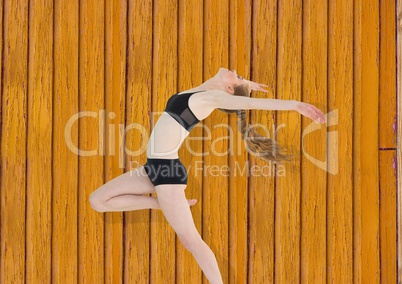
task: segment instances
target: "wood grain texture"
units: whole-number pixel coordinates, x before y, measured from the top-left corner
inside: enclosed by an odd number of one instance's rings
[[[51,222],[52,214],[51,210],[52,200],[52,141],[53,69],[53,25],[49,25],[53,20],[53,1],[45,0],[30,1],[29,34],[28,101],[27,162],[27,195],[26,212],[27,216],[26,223],[26,257],[26,281],[34,283],[45,282],[51,282]]]
[[[328,58],[328,111],[332,114],[329,118],[327,123],[337,135],[328,145],[329,149],[328,168],[337,170],[327,176],[328,187],[327,192],[327,282],[334,283],[343,283],[352,282],[354,273],[353,266],[353,184],[353,171],[358,169],[353,167],[352,153],[353,133],[353,110],[354,106],[353,71],[353,1],[329,1],[328,38],[329,49]]]
[[[52,282],[57,283],[67,282],[72,283],[77,281],[78,275],[78,241],[77,237],[78,231],[77,221],[78,207],[78,152],[73,150],[78,148],[78,122],[74,117],[79,110],[79,6],[79,1],[54,1],[54,63],[53,126],[53,142],[52,179],[53,183],[52,196]],[[70,129],[66,128],[71,117],[74,119]]]
[[[378,1],[356,1],[355,6],[355,62],[354,67],[355,89],[354,122],[355,136],[353,141],[354,151],[354,207],[354,245],[356,249],[354,256],[355,265],[354,276],[354,281],[365,283],[380,281],[379,202],[379,149],[378,140],[379,132],[378,128],[379,116],[379,31],[379,8]],[[346,268],[350,266],[345,266],[342,271]]]
[[[146,154],[145,152],[149,134],[151,133],[150,124],[151,97],[152,93],[152,53],[153,39],[152,34],[153,24],[152,20],[153,2],[144,0],[130,0],[128,3],[128,9],[127,76],[126,113],[125,158],[126,156],[125,171],[133,170],[146,162]],[[150,220],[151,210],[135,211],[125,212],[124,225],[124,283],[150,283],[150,265],[151,261],[150,250],[151,227]],[[145,133],[138,131],[143,127]],[[134,127],[138,124],[142,127]],[[139,150],[139,154],[134,153]]]
[[[249,245],[248,268],[248,283],[274,283],[275,258],[275,173],[276,175],[274,163],[268,163],[249,153],[249,161],[250,173],[248,190],[249,192],[249,208],[248,241]],[[268,93],[252,92],[251,96],[257,98],[276,98],[277,43],[278,39],[277,30],[278,21],[277,16],[277,5],[276,1],[253,1],[252,14],[252,53],[251,72],[250,74],[252,81],[263,83],[268,85]],[[250,110],[250,123],[255,126],[259,132],[273,139],[276,127],[274,115],[274,111],[254,110]],[[256,170],[253,175],[251,171],[253,167],[260,170],[267,169],[265,174]],[[269,133],[264,133],[266,129]],[[259,126],[255,124],[260,124],[263,126]]]
[[[3,51],[4,39],[3,20],[4,1],[1,1],[0,4],[0,56],[0,78],[2,78],[3,70]],[[0,83],[0,123],[1,125],[2,113],[2,103],[3,85],[1,80]],[[1,137],[2,133],[1,130],[1,126],[0,129],[0,144],[1,142]],[[0,164],[0,170],[1,168],[1,162]],[[0,182],[1,184],[1,179]],[[0,197],[1,199],[1,194]],[[0,145],[1,147],[1,143]]]
[[[402,84],[401,75],[400,73],[402,69],[402,0],[398,0],[397,3],[396,13],[397,21],[396,27],[397,31],[397,71],[398,69],[397,78],[397,110],[398,114],[397,123],[397,158],[397,209],[398,207],[397,216],[397,278],[398,284],[402,283],[402,238],[401,240],[402,232],[402,209],[402,157],[402,141],[401,137],[402,131]]]
[[[204,5],[202,0],[193,1],[179,0],[178,23],[178,68],[177,73],[178,79],[178,91],[184,91],[199,85],[203,83],[203,9]],[[197,199],[197,204],[190,207],[193,217],[194,223],[201,236],[202,232],[202,209],[203,205],[202,194],[202,167],[203,159],[202,152],[203,120],[199,124],[194,127],[184,142],[179,152],[180,159],[187,169],[188,179],[188,183],[185,192],[187,199]],[[202,283],[202,271],[194,257],[182,244],[178,238],[176,238],[176,283],[187,283],[191,280],[192,283]]]
[[[78,282],[83,283],[97,283],[105,281],[104,248],[104,214],[93,210],[89,202],[90,194],[105,183],[104,176],[104,130],[105,117],[104,106],[104,46],[105,10],[104,1],[94,1],[80,0],[80,36],[79,41],[80,45],[79,54],[79,110],[89,112],[87,116],[79,118],[79,145],[80,153],[79,157],[78,204],[78,239],[79,259]]]
[[[379,115],[379,148],[397,148],[397,98],[396,94],[397,90],[397,76],[396,44],[395,40],[396,32],[396,6],[394,1],[380,1],[380,56],[379,61],[380,67],[379,82],[380,86]],[[380,151],[380,240],[381,256],[380,254],[381,283],[397,283],[397,263],[396,259],[400,259],[397,249],[397,227],[398,229],[397,215],[398,211],[396,207],[397,203],[397,173],[396,166],[397,150],[392,151]]]
[[[301,209],[301,257],[300,261],[301,267],[301,283],[326,283],[326,226],[327,174],[331,174],[327,170],[327,128],[325,124],[318,126],[309,118],[302,117],[302,136],[301,146],[302,150],[301,161],[301,199],[300,203]],[[314,105],[327,115],[327,86],[328,80],[327,76],[328,40],[328,4],[324,1],[304,1],[303,6],[303,38],[302,101]]]
[[[361,225],[361,193],[359,190],[355,190],[353,194],[353,201],[356,205],[353,211],[353,249],[354,247],[353,256],[353,282],[357,279],[361,282],[361,260],[362,248],[360,240],[362,238]],[[361,41],[361,2],[358,0],[353,2],[354,8],[353,14],[354,36],[353,40],[354,46],[358,45],[354,44]],[[361,105],[362,95],[358,95],[362,93],[361,86],[362,82],[361,77],[361,68],[353,68],[354,76],[354,88],[353,92],[355,97],[353,101],[354,105],[354,109]],[[353,147],[353,168],[356,169],[353,173],[353,185],[356,189],[356,184],[360,184],[362,179],[360,171],[361,161],[357,157],[361,156],[361,147]],[[354,66],[359,66],[361,62],[360,50],[358,50],[354,47],[354,59]],[[353,131],[353,141],[361,141],[361,131]],[[353,115],[353,125],[361,125],[361,119],[360,115]]]
[[[26,146],[27,140],[27,119],[28,81],[27,77],[28,67],[28,1],[4,1],[4,32],[2,88],[2,116],[1,157],[1,219],[0,228],[1,232],[0,271],[0,283],[23,283],[25,277],[26,255],[25,240],[26,232],[26,188],[27,178],[26,174],[27,162]]]
[[[178,3],[174,1],[154,1],[153,28],[153,46],[152,103],[152,109],[154,113],[153,119],[155,119],[152,128],[163,111],[169,97],[177,92],[177,33],[178,29],[177,24]],[[176,264],[175,256],[176,248],[176,234],[173,229],[167,221],[161,210],[152,210],[151,215],[151,283],[174,283],[176,274],[175,270]],[[158,196],[154,192],[153,196]]]
[[[124,173],[124,135],[125,118],[126,70],[127,18],[127,1],[114,0],[105,2],[106,7],[105,16],[105,93],[105,104],[106,116],[105,135],[106,139],[105,144],[105,182],[106,182]],[[105,217],[105,282],[110,283],[119,283],[123,277],[124,262],[123,255],[124,250],[123,233],[123,213],[119,212],[106,212]]]
[[[397,119],[396,86],[396,45],[395,41],[396,33],[396,25],[395,1],[379,1],[379,7],[380,11],[379,20],[380,35],[379,68],[379,90],[380,94],[379,107],[379,148],[396,148]]]
[[[220,170],[228,166],[229,159],[227,155],[228,149],[228,115],[215,109],[209,117],[204,120],[204,124],[208,130],[204,130],[205,138],[203,148],[205,154],[204,161],[205,166],[208,167],[203,175],[203,214],[202,235],[203,239],[209,246],[215,255],[222,277],[224,283],[228,283],[229,279],[228,258],[229,236],[228,229],[228,201],[229,181],[227,176],[220,174]],[[204,0],[204,80],[207,80],[216,74],[220,67],[229,67],[229,2],[226,0],[222,1]],[[206,275],[203,275],[203,283],[207,283]]]
[[[248,238],[247,234],[248,222],[248,180],[247,167],[249,164],[247,160],[248,155],[238,127],[238,118],[236,114],[230,114],[229,119],[230,138],[229,145],[230,152],[228,153],[230,169],[229,176],[229,202],[228,206],[229,238],[229,283],[247,283],[248,245]],[[229,67],[246,78],[250,78],[252,33],[251,28],[252,1],[231,0],[229,9],[230,21],[229,19],[230,31]]]
[[[296,283],[300,281],[300,213],[301,181],[300,154],[298,153],[301,143],[301,119],[300,114],[294,111],[277,111],[277,124],[283,126],[278,133],[277,140],[283,143],[287,149],[295,155],[295,159],[290,163],[286,163],[286,175],[276,176],[275,217],[275,282],[286,283]],[[298,0],[292,1],[279,1],[278,13],[278,17],[277,92],[277,99],[296,100],[301,101],[301,91],[302,75],[301,77],[302,63],[301,59],[302,53],[302,1]]]
[[[383,150],[379,152],[380,180],[380,237],[381,277],[381,283],[397,283],[397,264],[395,260],[397,259],[397,225],[396,190],[397,174],[395,166],[396,166],[396,150]]]

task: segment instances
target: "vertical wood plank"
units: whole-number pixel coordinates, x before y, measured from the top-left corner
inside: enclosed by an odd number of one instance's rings
[[[380,1],[380,59],[379,82],[380,86],[379,115],[379,148],[395,148],[397,145],[397,93],[396,52],[395,36],[396,28],[396,4],[392,1]],[[396,190],[397,186],[396,179],[396,150],[394,151],[380,151],[380,228],[381,232],[380,239],[380,259],[381,283],[397,283],[397,225]]]
[[[396,50],[395,37],[396,32],[395,19],[396,15],[395,10],[395,1],[380,1],[380,24],[380,63],[380,76],[379,80],[380,88],[379,113],[379,148],[396,148],[396,59]]]
[[[396,150],[385,150],[380,152],[380,198],[380,230],[381,264],[381,283],[397,283],[397,274],[396,276],[397,268],[397,234],[396,230],[397,226],[397,219],[396,212],[397,214],[396,201],[396,171],[395,167],[396,161]]]
[[[141,0],[130,0],[128,3],[128,39],[127,46],[128,50],[127,67],[126,123],[126,133],[125,137],[126,153],[126,171],[130,171],[140,166],[146,162],[146,147],[150,133],[150,119],[152,84],[152,35],[153,25],[152,21],[153,9],[153,1]],[[124,283],[150,283],[150,276],[150,210],[142,210],[136,211],[125,212],[124,224],[125,230],[124,234],[125,238],[125,250]],[[140,132],[142,128],[145,133]],[[141,152],[136,155],[136,151]]]
[[[274,283],[275,255],[275,177],[275,167],[273,163],[268,163],[251,154],[248,154],[250,170],[254,167],[261,169],[266,166],[270,171],[268,175],[256,174],[250,174],[249,181],[249,229],[248,233],[249,237],[249,246],[248,283]],[[263,83],[268,85],[268,93],[252,92],[250,97],[261,98],[276,98],[275,87],[276,87],[277,49],[277,27],[278,23],[277,14],[277,1],[268,1],[253,0],[252,31],[252,66],[250,74],[253,81]],[[265,133],[263,129],[256,128],[260,133],[268,136],[269,138],[274,139],[273,133],[276,127],[274,119],[274,111],[256,110],[251,110],[250,121],[251,124],[261,124],[266,126],[269,133]]]
[[[78,217],[79,259],[79,283],[99,283],[104,281],[104,214],[96,211],[90,206],[89,197],[92,192],[104,184],[104,122],[104,37],[104,1],[93,1],[81,0],[80,5],[80,45],[79,94],[80,98],[79,105],[80,111],[91,112],[86,116],[79,119],[79,147],[80,151],[79,164],[79,213]],[[88,156],[84,151],[88,151]]]
[[[353,142],[353,108],[354,104],[353,93],[353,2],[349,1],[336,0],[329,3],[329,28],[328,81],[328,109],[333,115],[329,117],[327,125],[334,125],[337,136],[336,140],[328,144],[330,150],[328,163],[328,167],[335,167],[337,170],[335,174],[328,174],[327,221],[327,281],[336,283],[347,282],[352,282],[353,272],[353,219],[352,210],[353,206],[352,191],[352,170],[357,168],[352,166],[352,150],[351,146]]]
[[[326,283],[326,192],[327,180],[326,155],[327,151],[326,142],[327,128],[325,124],[318,126],[309,118],[302,116],[301,167],[301,183],[302,187],[301,206],[301,283]],[[326,115],[327,109],[327,72],[328,44],[327,39],[328,5],[326,1],[308,1],[303,2],[303,38],[302,101],[314,105]],[[315,131],[309,132],[314,127]]]
[[[228,177],[216,173],[212,168],[228,166],[228,142],[227,138],[228,132],[228,115],[218,110],[213,112],[209,117],[204,120],[204,124],[208,129],[208,138],[204,141],[203,150],[206,155],[203,162],[211,168],[203,173],[204,177],[203,184],[203,215],[202,236],[204,240],[209,246],[215,255],[222,277],[224,283],[228,283],[229,279],[228,270],[228,193]],[[228,0],[222,1],[204,0],[204,79],[209,79],[217,73],[220,67],[228,67],[229,46],[229,4]],[[207,278],[203,274],[203,282],[207,283]]]
[[[53,80],[53,23],[53,8],[53,0],[32,0],[30,4],[29,25],[28,92],[29,96],[28,103],[28,115],[29,119],[27,137],[27,198],[26,209],[27,217],[26,224],[27,228],[26,237],[26,281],[34,283],[45,282],[51,282],[51,222],[52,214],[51,210],[52,188],[52,112]]]
[[[247,171],[240,171],[248,166],[247,159],[247,154],[237,123],[238,119],[236,114],[229,115],[230,142],[229,163],[231,171],[229,173],[229,212],[228,216],[229,228],[229,283],[247,283],[247,263],[248,247],[247,242],[248,214],[248,178]],[[252,9],[250,0],[244,1],[230,0],[229,22],[230,24],[230,47],[229,51],[230,57],[230,69],[234,69],[245,78],[250,78],[250,72],[251,42],[252,38],[251,31],[251,15]]]
[[[177,91],[177,18],[178,6],[175,1],[155,1],[154,5],[153,52],[153,67],[152,90],[152,101],[153,111],[158,114],[153,116],[155,123],[166,106],[167,99]],[[176,234],[167,221],[161,210],[151,210],[151,279],[152,283],[175,283],[175,271],[176,263],[175,259],[176,245]],[[157,196],[155,192],[153,196]]]
[[[286,164],[286,175],[276,177],[275,232],[276,247],[275,248],[275,282],[295,283],[300,281],[300,189],[301,185],[300,166],[300,160],[298,150],[301,144],[300,137],[301,120],[300,114],[295,111],[287,112],[278,111],[277,124],[283,126],[277,136],[279,142],[283,141],[285,146],[289,151],[294,153],[296,159],[291,162]],[[302,67],[301,63],[302,29],[302,1],[294,0],[296,1],[279,1],[278,16],[278,67],[277,71],[278,93],[278,99],[295,100],[301,101],[301,71]]]
[[[353,197],[353,207],[354,205],[353,214],[353,248],[354,250],[352,255],[353,259],[353,270],[349,273],[353,273],[353,281],[357,281],[361,282],[362,273],[361,268],[361,262],[362,248],[360,240],[362,235],[361,232],[361,193],[358,189],[358,183],[361,183],[361,176],[360,171],[353,171],[353,186],[354,190]],[[354,95],[353,106],[357,111],[361,104],[362,96],[359,95],[362,93],[361,86],[362,81],[361,78],[361,68],[359,68],[361,61],[360,49],[356,48],[361,40],[361,0],[357,0],[353,2],[353,20],[354,32],[353,45],[354,45],[353,54],[354,65],[353,72],[353,85],[354,83],[353,91]],[[360,147],[353,147],[353,167],[356,169],[360,169],[361,161],[357,157],[361,155]],[[360,131],[353,131],[353,146],[361,139],[361,135]],[[360,114],[353,117],[353,125],[359,126],[361,122]],[[330,5],[330,13],[332,8]],[[328,266],[332,264],[329,262]],[[328,237],[327,242],[330,240]]]
[[[401,137],[402,131],[402,84],[401,78],[402,62],[402,0],[398,0],[396,4],[397,4],[397,9],[396,13],[397,21],[397,111],[398,115],[397,120],[397,184],[397,251],[397,278],[398,284],[402,283],[402,242],[401,238],[402,234],[402,209],[402,157],[402,141]]]
[[[3,86],[2,82],[3,70],[3,51],[4,37],[3,32],[4,34],[3,27],[3,21],[4,1],[1,1],[0,4],[0,126],[1,124],[1,120],[2,102]],[[0,128],[0,142],[1,140],[1,126]],[[1,167],[1,163],[0,165]],[[1,184],[1,180],[0,182]]]
[[[380,24],[380,40],[379,62],[380,66],[379,75],[380,92],[379,109],[379,148],[396,148],[396,121],[397,117],[396,106],[396,61],[395,26],[395,3],[392,1],[380,1]]]
[[[0,228],[1,234],[0,283],[23,283],[25,278],[25,237],[26,231],[25,222],[26,182],[26,160],[26,156],[27,102],[27,71],[28,33],[28,1],[4,1],[4,44],[3,59],[2,118],[1,153],[1,219]]]
[[[78,230],[77,218],[78,206],[78,155],[77,148],[79,148],[78,139],[78,117],[79,95],[78,91],[79,85],[79,0],[72,1],[54,1],[54,64],[53,125],[53,190],[52,247],[52,282],[57,283],[65,282],[70,283],[77,282],[78,274],[78,242],[77,238]],[[67,129],[70,121],[72,123],[71,128]]]
[[[105,166],[105,183],[124,173],[124,163],[122,153],[122,143],[121,126],[125,126],[126,64],[127,22],[127,1],[114,0],[112,1],[106,1],[105,40],[106,45],[105,52],[106,70],[105,77],[105,94],[106,124],[105,132],[106,141],[104,145],[106,149]],[[106,269],[105,274],[105,281],[109,283],[120,283],[123,278],[123,213],[119,212],[106,212],[105,244],[106,253],[105,256]]]
[[[353,85],[353,2],[349,1],[336,0],[329,3],[329,20],[328,89],[328,111],[333,114],[328,119],[327,125],[334,126],[337,137],[327,145],[329,149],[328,167],[337,170],[332,174],[328,173],[327,208],[327,281],[335,283],[352,282],[353,272],[353,219],[352,210],[353,206],[352,183],[352,170],[357,168],[352,166],[353,123],[352,119],[354,102]]]
[[[203,81],[203,0],[191,1],[180,0],[179,3],[178,30],[178,91],[183,91],[200,85]],[[187,169],[188,175],[188,183],[185,192],[188,199],[197,199],[198,203],[190,207],[195,225],[201,236],[202,230],[202,171],[200,165],[202,165],[203,157],[197,154],[202,153],[202,141],[200,138],[203,134],[202,126],[204,121],[201,121],[190,133],[179,152],[180,159]],[[176,283],[202,283],[202,271],[194,257],[182,244],[176,237]]]
[[[353,157],[354,161],[354,191],[356,195],[354,201],[354,232],[356,233],[354,241],[357,249],[354,256],[355,268],[353,273],[355,282],[380,282],[379,217],[379,164],[378,141],[379,134],[378,127],[379,113],[378,109],[379,85],[379,10],[378,1],[356,1],[355,6],[355,72],[355,100],[353,121],[354,137],[353,149],[355,149]],[[334,269],[335,275],[345,275],[345,271],[350,268],[346,261],[342,261],[342,267]],[[333,190],[340,194],[339,199],[345,199],[345,193],[338,188],[346,189],[350,187],[337,185]],[[344,19],[346,13],[352,9],[351,5],[338,15],[337,19]],[[344,212],[345,207],[335,203],[334,209]],[[340,111],[340,119],[347,118],[349,123],[351,115],[343,115]],[[336,249],[335,256],[340,250],[341,245],[334,242]],[[340,148],[341,153],[346,151],[341,148],[343,144],[341,139]],[[337,68],[336,70],[343,73],[348,71]],[[334,25],[339,28],[345,25],[340,24]],[[351,251],[349,244],[347,251]],[[345,2],[348,6],[351,2]],[[344,93],[340,89],[338,93]],[[342,105],[350,105],[343,102]],[[344,56],[340,58],[348,58]]]

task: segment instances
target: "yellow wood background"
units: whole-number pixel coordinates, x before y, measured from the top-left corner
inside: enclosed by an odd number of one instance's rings
[[[0,5],[1,182],[0,227],[0,283],[208,283],[191,254],[183,247],[161,211],[151,210],[99,213],[92,209],[88,200],[90,194],[109,180],[146,162],[145,148],[151,129],[172,94],[198,85],[215,74],[220,66],[236,70],[245,77],[268,85],[269,93],[253,92],[252,97],[297,100],[313,104],[329,115],[327,124],[304,136],[312,121],[294,111],[250,111],[249,118],[253,124],[261,124],[276,132],[276,139],[296,156],[296,160],[284,167],[286,176],[275,175],[273,164],[268,175],[214,175],[206,168],[215,165],[243,168],[268,165],[246,152],[234,116],[216,110],[193,130],[178,153],[190,174],[186,195],[199,201],[191,209],[197,229],[215,254],[225,283],[396,283],[401,276],[397,274],[397,220],[396,47],[396,6],[393,0],[330,0],[326,1],[298,0],[203,0],[154,1],[138,0],[117,1],[1,0]],[[80,113],[84,116],[71,122]],[[208,155],[194,155],[205,151]]]

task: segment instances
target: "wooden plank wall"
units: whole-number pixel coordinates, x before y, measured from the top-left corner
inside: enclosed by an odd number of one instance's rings
[[[397,73],[397,116],[395,120],[395,128],[398,134],[397,136],[396,147],[397,161],[394,160],[393,166],[397,168],[397,203],[396,201],[397,209],[397,254],[397,279],[398,283],[402,283],[402,245],[400,237],[402,234],[402,227],[401,223],[402,217],[402,212],[400,209],[402,206],[402,177],[402,159],[399,157],[402,157],[402,140],[400,139],[402,130],[402,116],[400,115],[402,112],[402,82],[400,72],[402,68],[402,1],[398,0],[396,3],[396,30],[397,32],[396,36],[397,42],[396,46],[397,60],[397,67],[396,65]]]
[[[248,113],[249,120],[287,148],[296,158],[292,163],[278,166],[264,162],[247,152],[237,128],[237,117],[216,110],[193,130],[178,153],[190,172],[186,195],[199,201],[191,209],[197,229],[215,254],[225,283],[402,283],[399,255],[397,189],[396,165],[401,163],[397,158],[397,98],[396,23],[400,16],[395,1],[331,0],[327,1],[295,0],[264,1],[260,0],[96,1],[0,0],[1,153],[0,208],[0,283],[208,283],[196,261],[182,245],[160,211],[152,210],[98,213],[89,204],[89,195],[105,182],[145,163],[148,137],[168,98],[174,93],[194,87],[213,76],[221,66],[236,70],[245,77],[268,85],[269,93],[253,92],[252,97],[298,100],[314,104],[327,114],[328,124],[321,127],[294,111],[273,111],[253,110]],[[212,165],[218,165],[224,174],[217,175]]]

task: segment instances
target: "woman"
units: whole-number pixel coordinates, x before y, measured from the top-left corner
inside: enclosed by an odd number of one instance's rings
[[[92,193],[89,199],[92,207],[99,212],[110,212],[146,209],[161,209],[182,243],[192,254],[211,283],[223,283],[214,253],[202,239],[194,224],[189,206],[194,205],[197,200],[186,200],[185,190],[187,183],[187,173],[178,156],[178,149],[191,130],[197,123],[210,115],[213,110],[217,108],[228,113],[236,112],[239,118],[239,126],[243,139],[247,139],[247,145],[260,159],[275,161],[289,160],[291,156],[281,153],[282,149],[277,143],[270,139],[261,137],[258,133],[246,126],[245,109],[284,110],[296,110],[306,116],[324,123],[325,119],[324,114],[318,109],[312,105],[296,101],[284,100],[249,98],[251,90],[268,92],[262,88],[264,85],[246,80],[235,72],[221,67],[216,75],[199,86],[186,91],[175,94],[168,101],[165,110],[153,128],[147,149],[147,163],[132,171],[123,174],[111,180]],[[157,197],[142,195],[157,192]]]

